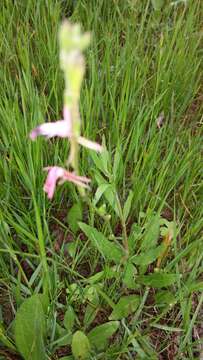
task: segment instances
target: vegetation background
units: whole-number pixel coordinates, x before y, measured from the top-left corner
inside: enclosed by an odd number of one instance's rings
[[[21,359],[19,352],[26,358],[14,329],[16,313],[25,299],[42,292],[46,279],[42,271],[47,268],[51,300],[46,317],[46,332],[41,325],[32,326],[33,312],[25,319],[20,318],[22,326],[21,340],[27,331],[25,324],[36,333],[28,335],[36,340],[42,330],[44,342],[38,346],[43,355],[30,355],[29,359],[73,359],[72,334],[79,330],[89,338],[92,359],[203,359],[203,327],[202,230],[203,226],[202,142],[202,5],[201,0],[175,1],[124,0],[37,1],[33,0],[21,1],[3,0],[1,4],[0,23],[0,51],[1,61],[0,84],[0,124],[1,128],[0,149],[0,253],[0,359]],[[59,187],[52,202],[48,201],[43,191],[44,173],[41,169],[49,164],[64,164],[68,150],[68,141],[40,139],[33,144],[29,139],[29,131],[41,122],[60,118],[62,114],[63,90],[63,75],[59,67],[58,28],[61,20],[66,17],[82,24],[83,30],[92,32],[92,42],[86,53],[87,68],[82,90],[80,107],[84,133],[88,138],[105,141],[109,153],[102,159],[85,150],[81,150],[81,174],[86,174],[92,178],[91,198],[104,180],[117,191],[121,203],[124,207],[130,191],[130,208],[126,219],[126,229],[132,252],[132,262],[130,266],[114,264],[89,235],[79,228],[77,219],[96,229],[99,242],[102,233],[111,244],[122,238],[122,225],[108,191],[102,190],[98,204],[111,219],[106,221],[82,204],[75,188],[69,184]],[[160,246],[169,239],[166,253],[160,253]],[[171,223],[176,229],[170,238],[169,231]],[[90,331],[103,324],[107,324],[105,328],[97,328],[98,334]]]

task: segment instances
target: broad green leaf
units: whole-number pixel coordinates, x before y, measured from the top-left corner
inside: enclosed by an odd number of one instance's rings
[[[152,0],[152,4],[154,8],[154,10],[161,10],[164,4],[165,0]]]
[[[175,274],[157,273],[151,273],[153,274],[137,276],[136,279],[137,282],[150,287],[159,288],[165,287],[169,286],[173,284],[177,281],[177,275]]]
[[[147,250],[155,246],[159,237],[160,219],[161,218],[157,215],[156,215],[151,218],[149,223],[145,231],[143,239],[140,246],[142,250]]]
[[[161,244],[161,245],[155,248],[149,250],[149,251],[139,254],[141,255],[136,255],[130,258],[132,259],[130,259],[134,264],[139,265],[148,265],[155,261],[158,258],[165,248],[164,244]]]
[[[89,358],[90,352],[90,344],[88,339],[86,335],[81,331],[76,331],[73,336],[72,341],[71,348],[72,346],[72,352],[76,360],[84,360]]]
[[[119,322],[117,321],[111,321],[106,323],[105,323],[94,328],[88,333],[88,338],[92,346],[94,346],[97,350],[101,351],[101,350],[105,349],[108,343],[108,339],[117,331],[119,326]]]
[[[170,291],[164,290],[159,290],[155,295],[155,299],[156,305],[161,306],[173,304],[176,302],[176,297],[175,299],[174,293],[173,295]]]
[[[116,244],[106,239],[106,237],[100,232],[99,232],[94,228],[84,223],[79,222],[79,225],[81,229],[91,241],[92,243],[98,250],[102,255],[105,258],[111,261],[113,260],[115,263],[119,263],[124,255],[124,254],[121,248]]]
[[[24,301],[24,302],[20,307],[17,312],[15,320],[15,331],[14,329],[15,337],[15,341],[18,349],[21,354],[25,360],[42,360],[46,359],[45,348],[43,339],[45,334],[45,317],[40,297],[37,294]]]
[[[140,301],[139,296],[135,295],[128,295],[130,296],[125,296],[121,297],[117,304],[115,306],[109,318],[109,320],[119,320],[126,317],[132,313],[135,312],[139,305]]]
[[[72,307],[70,306],[68,306],[68,308],[65,313],[64,320],[64,324],[65,328],[69,331],[71,331],[74,325],[75,319],[75,313]]]
[[[133,191],[130,191],[127,199],[124,205],[123,214],[125,222],[126,221],[130,212],[131,207],[132,203],[133,195]]]
[[[82,211],[81,207],[79,203],[75,204],[74,204],[68,212],[67,221],[68,219],[68,224],[73,233],[76,233],[79,228],[78,224],[79,223],[77,222],[82,220]]]
[[[127,263],[124,273],[123,282],[127,287],[127,288],[134,289],[136,287],[135,276],[137,273],[137,271],[135,267],[131,262]]]

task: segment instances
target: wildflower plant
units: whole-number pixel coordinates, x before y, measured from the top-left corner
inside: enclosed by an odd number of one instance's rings
[[[35,128],[30,134],[30,138],[34,140],[40,135],[50,138],[55,137],[68,138],[70,142],[70,154],[67,163],[68,168],[70,167],[74,170],[71,172],[67,169],[56,166],[50,166],[45,168],[48,174],[44,187],[44,191],[48,194],[48,198],[52,199],[53,197],[57,182],[60,184],[66,181],[74,182],[78,187],[81,195],[84,195],[84,188],[88,188],[88,183],[91,181],[87,177],[79,176],[79,165],[78,161],[79,155],[79,144],[98,152],[102,152],[102,146],[81,136],[81,122],[79,108],[79,104],[80,92],[85,70],[85,61],[82,52],[88,47],[90,40],[90,34],[86,33],[82,34],[80,26],[77,24],[72,25],[69,21],[64,21],[60,28],[59,34],[60,52],[60,66],[64,73],[65,81],[64,101],[63,114],[63,119],[53,122],[44,123]]]

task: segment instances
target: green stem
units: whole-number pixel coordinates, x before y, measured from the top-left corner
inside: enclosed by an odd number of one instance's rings
[[[125,220],[123,216],[123,213],[119,198],[117,193],[116,191],[116,196],[118,207],[119,212],[119,216],[120,218],[123,231],[123,246],[125,250],[126,253],[125,260],[127,260],[129,256],[129,250],[128,239],[126,225]]]

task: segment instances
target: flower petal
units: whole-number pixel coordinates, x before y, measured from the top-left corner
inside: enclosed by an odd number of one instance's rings
[[[84,188],[89,188],[88,183],[92,182],[91,181],[89,178],[81,176],[76,175],[73,173],[71,173],[67,171],[66,172],[64,176],[64,180],[65,179],[78,185]]]
[[[47,194],[49,199],[52,199],[53,197],[57,182],[59,179],[59,184],[61,184],[65,182],[65,181],[69,181],[75,184],[84,188],[89,188],[88,184],[91,180],[89,178],[81,176],[78,176],[74,173],[72,173],[66,170],[61,167],[54,166],[52,167],[47,167],[43,169],[47,171],[48,171],[48,175],[44,185],[44,190]]]
[[[102,152],[103,151],[103,147],[99,144],[95,142],[89,140],[83,137],[79,136],[77,139],[78,143],[83,146],[96,151],[98,152]]]
[[[51,138],[56,136],[63,137],[61,138],[69,137],[71,132],[70,125],[70,123],[64,120],[58,120],[60,121],[45,123],[40,125],[36,128],[30,133],[30,138],[34,141],[36,137],[40,135],[42,135],[48,138]]]
[[[63,178],[65,171],[64,169],[60,167],[55,166],[53,167],[45,168],[45,170],[48,170],[48,175],[46,181],[44,185],[44,190],[47,194],[49,199],[52,199],[53,197],[56,186],[57,181],[59,178]]]

